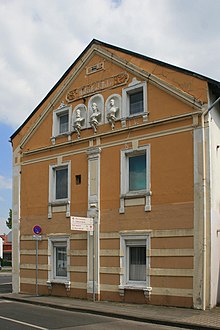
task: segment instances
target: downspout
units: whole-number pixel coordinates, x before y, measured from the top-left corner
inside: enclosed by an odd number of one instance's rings
[[[206,223],[206,211],[207,207],[206,202],[206,156],[205,135],[205,117],[216,104],[220,101],[220,97],[217,98],[215,102],[208,107],[202,114],[201,118],[202,122],[202,161],[203,165],[202,182],[203,202],[203,292],[202,309],[205,310],[206,308],[206,259],[207,245],[206,228],[207,230]]]

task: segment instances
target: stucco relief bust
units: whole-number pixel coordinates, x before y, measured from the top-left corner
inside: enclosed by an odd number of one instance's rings
[[[90,116],[90,121],[89,121],[91,126],[96,134],[97,131],[97,126],[99,125],[101,117],[101,112],[99,111],[97,103],[93,102],[92,105],[92,114]]]
[[[82,126],[85,120],[81,115],[81,111],[78,107],[78,109],[76,109],[76,114],[73,126],[74,126],[74,128],[77,133],[77,137],[80,138],[80,137]]]
[[[115,122],[117,118],[117,114],[119,109],[116,105],[115,107],[115,101],[112,97],[112,99],[110,99],[108,112],[107,113],[107,119],[112,128],[113,130],[115,126]]]

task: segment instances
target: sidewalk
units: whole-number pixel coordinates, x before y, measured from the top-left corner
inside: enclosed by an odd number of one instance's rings
[[[71,298],[67,298],[50,296],[42,296],[8,293],[10,294],[1,294],[0,297],[2,299],[12,300],[31,304],[35,304],[45,306],[66,310],[83,312],[119,318],[145,322],[170,326],[176,326],[189,329],[220,329],[220,307],[210,310],[205,311],[181,308],[159,306],[127,304],[123,303],[107,302],[95,302]]]
[[[1,267],[0,272],[0,274],[11,273],[12,271],[12,267],[4,266],[5,267]]]

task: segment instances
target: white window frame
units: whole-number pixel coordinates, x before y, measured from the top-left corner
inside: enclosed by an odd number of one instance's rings
[[[71,132],[72,112],[72,108],[71,106],[67,106],[63,105],[59,108],[53,111],[53,130],[52,134],[53,138],[58,137],[56,136],[69,135]],[[68,114],[68,129],[66,132],[60,133],[60,117],[65,114]]]
[[[71,189],[71,165],[70,161],[64,163],[54,164],[49,166],[49,188],[48,209],[48,219],[52,219],[52,213],[56,211],[62,212],[66,212],[66,217],[70,217],[70,201],[71,195],[70,197]],[[68,194],[67,198],[61,199],[56,199],[56,170],[60,168],[60,169],[65,167],[66,168],[67,166],[68,170]],[[59,207],[65,208],[65,210],[59,210],[58,211]]]
[[[137,290],[142,290],[147,293],[151,292],[152,288],[150,286],[150,236],[151,232],[142,231],[138,231],[130,232],[126,231],[120,233],[120,269],[122,270],[120,276],[120,282],[119,289],[121,295],[124,295],[124,289]],[[129,247],[134,246],[143,246],[144,244],[146,247],[146,277],[145,281],[133,281],[129,280],[129,255],[128,251]]]
[[[129,84],[129,86],[128,87],[123,89],[122,92],[122,117],[124,118],[128,118],[126,117],[132,118],[138,116],[143,116],[144,120],[148,119],[147,118],[148,113],[147,108],[147,86],[146,82],[140,82],[135,79]],[[130,114],[130,95],[142,90],[143,92],[143,112],[141,112],[134,114]]]
[[[67,277],[67,273],[66,276],[61,276],[57,275],[57,263],[58,261],[56,257],[56,252],[57,248],[61,247],[65,247],[66,249],[66,253],[67,251],[67,246],[66,242],[55,242],[53,245],[53,278],[56,279],[66,279]]]
[[[150,211],[151,209],[151,196],[150,169],[150,145],[145,145],[147,146],[140,147],[134,150],[135,149],[129,149],[121,150],[121,159],[120,188],[120,208],[119,212],[124,214],[125,203],[125,199],[129,199],[133,198],[133,199],[141,197],[145,197],[145,211]],[[129,191],[129,157],[136,156],[143,154],[144,152],[146,156],[146,188],[142,190]]]
[[[47,283],[48,285],[52,283],[59,283],[64,284],[69,286],[70,284],[70,237],[68,236],[49,236],[48,241],[48,279]],[[67,250],[67,276],[57,276],[56,273],[56,256],[55,251],[57,246],[66,246]]]
[[[49,174],[49,202],[52,203],[56,203],[58,204],[68,202],[70,199],[70,162],[66,162],[58,165],[50,165]],[[67,189],[68,194],[67,198],[60,199],[56,199],[56,171],[60,169],[65,169],[63,168],[67,168],[68,174],[68,191]]]
[[[141,281],[131,280],[129,279],[130,275],[130,247],[146,246],[146,240],[137,240],[131,239],[133,240],[127,240],[126,243],[126,249],[125,254],[126,252],[126,284],[144,286],[146,283],[146,278],[145,281]]]

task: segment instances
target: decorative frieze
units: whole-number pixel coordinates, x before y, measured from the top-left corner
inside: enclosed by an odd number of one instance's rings
[[[83,86],[79,88],[75,88],[74,90],[68,92],[66,96],[66,99],[69,103],[79,99],[93,94],[101,91],[119,86],[126,84],[128,82],[129,76],[127,72],[122,72],[116,75],[97,82],[92,83],[88,85]]]

